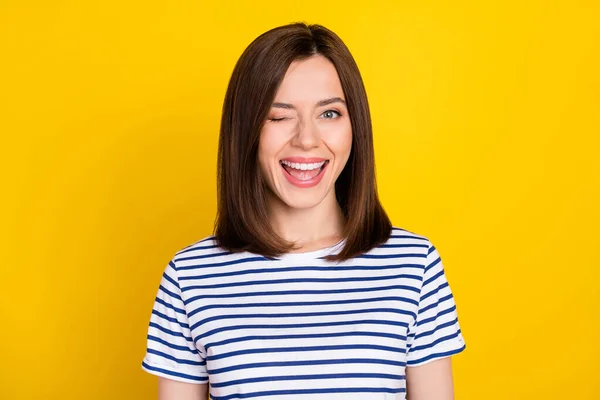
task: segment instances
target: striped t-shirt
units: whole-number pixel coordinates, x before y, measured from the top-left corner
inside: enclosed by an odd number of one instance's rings
[[[230,253],[219,247],[211,236],[179,251],[166,266],[151,315],[147,339],[147,351],[141,367],[152,374],[188,383],[210,383],[210,397],[214,400],[244,399],[285,400],[326,400],[405,399],[406,391],[405,368],[419,365],[460,352],[465,348],[457,317],[455,304],[438,251],[427,238],[395,227],[388,241],[366,253],[344,262],[328,262],[321,257],[341,250],[343,241],[329,248],[303,253],[289,253],[277,258],[267,258],[253,253]]]

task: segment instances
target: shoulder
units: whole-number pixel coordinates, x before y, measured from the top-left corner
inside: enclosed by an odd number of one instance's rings
[[[355,257],[361,263],[366,262],[388,266],[394,264],[417,269],[422,271],[424,269],[426,260],[432,246],[428,238],[417,233],[393,225],[391,233],[386,241],[364,253]]]
[[[194,255],[205,255],[216,254],[225,252],[225,250],[219,246],[214,235],[203,237],[203,238],[178,250],[174,256],[174,261],[183,258]]]
[[[424,241],[428,241],[427,237],[412,231],[410,231],[401,227],[394,225],[393,227],[392,225],[391,237],[399,238],[404,239],[408,239]]]
[[[395,247],[404,248],[409,247],[415,250],[417,249],[422,259],[424,269],[427,270],[429,266],[440,261],[440,256],[436,248],[427,236],[422,235],[393,225],[391,236],[383,247]]]
[[[233,265],[262,261],[266,261],[266,258],[255,254],[244,251],[240,252],[231,252],[221,247],[214,236],[207,236],[177,251],[170,261],[175,270],[185,275],[196,272],[200,269],[207,273],[214,270],[220,270],[225,267],[229,267]]]
[[[226,258],[233,254],[221,247],[215,237],[214,235],[204,237],[201,239],[176,251],[171,261],[177,266],[185,265],[192,261],[196,264],[203,264],[205,259],[207,263],[225,257]]]
[[[207,236],[177,250],[170,261],[176,271],[181,265],[185,265],[188,261],[197,260],[209,259],[226,253],[226,251],[219,246],[213,235]]]
[[[392,229],[391,234],[387,241],[380,246],[386,248],[400,248],[407,247],[429,249],[432,245],[428,237],[406,229],[397,226],[393,226]]]

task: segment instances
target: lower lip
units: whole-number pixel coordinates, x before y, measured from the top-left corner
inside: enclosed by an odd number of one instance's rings
[[[287,180],[292,184],[297,187],[302,188],[308,188],[313,187],[319,184],[322,179],[327,168],[330,162],[326,162],[326,163],[318,175],[313,178],[309,180],[300,180],[294,177],[288,173],[282,165],[280,165],[283,171],[282,171]]]

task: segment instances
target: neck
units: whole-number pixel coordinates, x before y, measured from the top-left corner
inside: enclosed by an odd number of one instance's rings
[[[332,190],[323,201],[311,208],[297,209],[288,206],[275,196],[271,195],[269,201],[270,221],[277,234],[287,241],[296,243],[296,248],[292,251],[297,252],[311,251],[334,245],[342,239],[345,220],[343,213],[336,199],[335,192]]]

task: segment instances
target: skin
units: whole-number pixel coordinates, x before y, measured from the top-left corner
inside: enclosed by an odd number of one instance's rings
[[[420,366],[406,368],[407,396],[407,400],[454,400],[454,393],[451,358],[445,357]]]
[[[187,383],[160,377],[158,379],[158,400],[207,400],[209,397],[208,389],[208,384],[199,384]]]
[[[335,183],[349,158],[352,142],[352,129],[343,91],[336,69],[330,61],[323,56],[317,55],[308,59],[292,62],[280,86],[261,132],[259,146],[259,164],[269,189],[269,210],[271,222],[278,234],[285,239],[296,243],[296,252],[306,252],[334,245],[341,239],[344,219],[335,195]],[[408,400],[453,400],[452,366],[450,358],[443,358],[420,366],[406,368],[407,396]],[[289,183],[280,164],[281,158],[298,157],[317,157],[329,160],[329,164],[320,183],[312,188],[299,188]],[[159,377],[159,400],[208,400],[208,384],[189,384]],[[332,101],[328,105],[318,104],[325,100]]]

